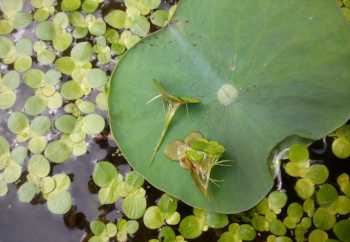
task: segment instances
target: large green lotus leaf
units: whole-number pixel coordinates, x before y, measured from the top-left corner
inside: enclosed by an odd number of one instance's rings
[[[147,38],[129,51],[121,61],[112,77],[109,100],[110,119],[113,133],[127,161],[153,185],[193,206],[223,213],[235,213],[251,208],[269,192],[273,185],[273,176],[270,171],[268,159],[277,144],[288,137],[297,136],[309,139],[319,139],[343,124],[349,118],[350,110],[350,26],[346,23],[336,2],[331,0],[254,0],[183,0],[172,22],[163,30]],[[211,177],[224,181],[216,185],[210,184],[210,197],[205,197],[196,186],[189,172],[180,167],[178,162],[167,159],[164,154],[165,145],[176,139],[184,139],[191,131],[199,131],[209,139],[218,141],[226,147],[225,159],[233,160],[229,167],[215,167]],[[176,115],[163,143],[152,162],[150,158],[163,129],[165,112],[164,103],[159,99],[149,104],[147,102],[159,93],[152,83],[158,79],[170,93],[179,96],[190,96],[199,98],[202,104],[188,105],[188,113],[183,106]],[[225,85],[230,88],[221,89],[224,99],[218,99],[218,91]]]

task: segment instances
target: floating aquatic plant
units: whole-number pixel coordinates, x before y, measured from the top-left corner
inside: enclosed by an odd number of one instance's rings
[[[164,29],[144,40],[128,52],[119,64],[111,79],[109,102],[109,111],[112,131],[125,157],[151,184],[191,205],[223,213],[237,213],[251,208],[269,192],[274,182],[274,176],[269,168],[274,149],[296,137],[306,138],[307,143],[323,137],[345,123],[349,116],[349,71],[347,54],[350,49],[345,40],[350,38],[348,24],[341,14],[341,10],[335,1],[294,1],[277,8],[275,0],[254,2],[224,0],[219,3],[208,0],[189,1],[185,0],[180,3],[174,18]],[[199,191],[190,174],[169,159],[161,152],[157,152],[151,166],[147,165],[148,156],[154,149],[151,140],[156,140],[163,129],[163,108],[161,103],[144,104],[158,93],[154,89],[153,80],[161,80],[168,92],[199,98],[202,102],[197,105],[189,105],[188,110],[178,111],[173,123],[159,149],[163,150],[173,140],[181,139],[194,130],[198,130],[206,137],[219,141],[225,148],[225,159],[234,160],[233,166],[214,168],[213,177],[223,181],[219,186],[209,185],[208,190],[212,195],[210,200]],[[311,190],[305,191],[305,197],[311,196],[313,187],[308,178],[304,178],[296,187],[306,186]],[[149,9],[136,6],[142,13],[148,13]],[[276,24],[277,17],[282,15],[285,20]],[[290,169],[298,169],[296,162]]]
[[[191,171],[192,176],[199,188],[204,194],[208,195],[208,188],[209,182],[216,182],[211,176],[212,169],[216,166],[223,165],[225,164],[222,164],[229,161],[220,160],[225,150],[225,149],[222,145],[215,141],[210,141],[206,139],[199,133],[194,132],[189,134],[184,141],[176,140],[167,145],[164,151],[168,159],[180,161],[180,166]]]

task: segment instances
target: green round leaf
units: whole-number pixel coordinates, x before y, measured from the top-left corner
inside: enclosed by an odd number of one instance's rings
[[[88,82],[90,86],[90,87],[94,88],[98,88],[104,86],[108,79],[106,73],[102,70],[97,68],[93,68],[88,71],[86,77]]]
[[[147,209],[144,214],[143,221],[145,226],[149,229],[157,229],[161,227],[164,223],[164,218],[162,213],[158,206],[152,206],[148,208]]]
[[[345,138],[341,137],[335,139],[332,144],[332,150],[335,156],[341,159],[345,159],[349,157],[350,157],[350,142]]]
[[[324,205],[328,205],[336,200],[338,196],[338,194],[336,189],[333,185],[329,184],[324,184],[323,186],[322,184],[318,192],[317,190],[316,197],[317,201],[319,205],[323,206]]]
[[[93,51],[91,44],[88,42],[81,42],[75,45],[74,46],[71,51],[71,56],[75,61],[82,62],[84,63],[89,61],[92,55]]]
[[[40,192],[39,188],[34,184],[30,182],[26,182],[19,188],[18,193],[18,197],[19,201],[27,203],[30,203],[35,196],[36,195]]]
[[[111,10],[104,18],[104,19],[108,25],[112,26],[112,27],[120,29],[124,28],[125,22],[127,16],[125,12],[121,10]]]
[[[336,222],[336,220],[335,216],[329,209],[320,207],[320,208],[317,209],[313,217],[313,222],[316,228],[322,229],[323,230],[328,230],[332,228]]]
[[[169,18],[169,14],[168,11],[164,10],[157,10],[151,14],[150,19],[152,23],[153,24],[160,27],[164,27],[167,23]]]
[[[90,227],[91,231],[94,235],[98,235],[97,236],[102,234],[106,228],[106,225],[102,222],[98,220],[97,220],[90,222]]]
[[[14,47],[13,43],[9,38],[2,36],[0,36],[0,58],[4,58],[8,57],[11,53],[12,50],[13,52]]]
[[[200,220],[195,216],[191,215],[186,217],[181,221],[181,222],[179,226],[179,231],[184,238],[187,239],[194,239],[200,236],[202,232],[202,226]]]
[[[13,183],[17,181],[20,177],[22,172],[22,167],[18,164],[14,162],[11,162],[5,169],[2,175],[3,175],[3,180],[7,183]]]
[[[50,212],[56,214],[63,214],[67,213],[70,209],[72,205],[72,199],[70,193],[66,191],[64,191],[54,195],[49,195],[47,202],[47,206]]]
[[[14,91],[8,88],[2,87],[0,85],[0,109],[8,109],[12,107],[15,104],[16,100],[16,95]]]
[[[25,129],[29,127],[29,121],[26,115],[20,112],[13,112],[10,116],[7,124],[10,131],[16,134],[18,134],[25,130]]]
[[[44,156],[40,155],[34,155],[28,162],[28,172],[33,175],[40,177],[45,177],[49,174],[50,170],[50,165],[48,161]]]
[[[101,132],[102,132],[105,127],[105,121],[103,117],[97,114],[87,114],[83,119],[83,124],[82,129],[86,134],[91,135],[97,134]]]
[[[76,124],[76,120],[77,121],[75,117],[71,115],[62,115],[56,119],[55,122],[55,127],[60,131],[64,133],[69,134],[74,130]]]
[[[210,228],[218,229],[220,228],[224,228],[229,222],[227,215],[215,213],[207,213],[207,223]],[[245,230],[245,228],[242,229]]]
[[[313,164],[308,170],[306,174],[306,177],[313,181],[313,183],[317,184],[321,184],[325,182],[328,178],[329,174],[328,168],[324,165],[320,164]]]
[[[350,30],[335,1],[301,0],[286,3],[278,8],[275,0],[255,1],[223,0],[219,2],[208,0],[181,1],[171,24],[160,32],[147,38],[130,50],[120,62],[112,77],[109,98],[109,110],[113,134],[127,160],[153,185],[193,206],[221,213],[236,213],[251,208],[270,191],[274,179],[270,172],[269,159],[273,149],[284,140],[294,135],[314,140],[320,139],[347,121],[350,108],[349,92],[350,88],[350,77],[349,60],[345,57],[350,51],[350,46],[343,40],[350,39]],[[223,159],[232,161],[228,167],[215,167],[214,179],[223,180],[220,186],[209,184],[210,200],[200,192],[188,171],[180,167],[179,163],[167,159],[163,153],[165,146],[176,139],[183,139],[192,131],[200,131],[204,136],[222,143],[226,149]],[[195,105],[182,106],[176,114],[153,161],[151,157],[163,130],[165,114],[161,98],[147,104],[149,100],[160,94],[153,81],[158,79],[172,95],[198,97],[202,103]],[[122,43],[131,34],[124,30],[121,37]],[[284,21],[276,25],[276,16],[283,16]],[[332,29],[332,36],[325,35],[325,29]],[[140,11],[147,14],[149,7],[145,7]],[[137,1],[128,0],[126,4]]]
[[[36,116],[31,122],[30,126],[32,131],[39,135],[44,135],[48,133],[50,129],[51,123],[50,124],[50,119],[46,116]]]
[[[24,108],[25,112],[29,115],[34,116],[38,115],[44,112],[47,108],[46,102],[45,101],[42,97],[36,96],[30,96],[26,101]]]
[[[107,187],[112,181],[116,179],[118,174],[116,169],[115,166],[110,163],[106,161],[102,161],[97,163],[93,172],[93,175],[92,175],[94,183],[100,187]]]
[[[308,240],[310,242],[326,242],[328,238],[328,234],[324,231],[316,229],[312,231],[311,232],[309,235]]]
[[[44,21],[37,24],[35,29],[35,33],[38,39],[43,40],[47,40],[45,41],[51,40],[54,38],[55,32],[54,26],[52,22],[48,21]]]
[[[6,195],[8,191],[8,188],[7,183],[2,180],[0,180],[0,197],[2,197]]]
[[[306,199],[310,198],[313,194],[315,189],[314,186],[313,182],[309,179],[305,178],[301,178],[303,179],[300,179],[296,182],[295,189],[297,193],[302,199]]]
[[[284,192],[274,191],[276,192],[272,192],[268,197],[268,202],[269,208],[273,211],[278,214],[280,213],[282,208],[286,205],[287,201],[287,194]]]
[[[62,163],[70,158],[71,154],[72,151],[70,147],[67,146],[64,142],[60,141],[53,141],[47,145],[47,147],[45,151],[45,156],[51,161],[55,163]]]
[[[44,80],[44,74],[41,70],[37,69],[31,69],[24,73],[24,79],[26,84],[30,87],[34,89],[38,88],[43,86]]]
[[[7,140],[7,139],[2,136],[0,136],[0,154],[2,155],[10,152],[10,146]]]
[[[28,147],[29,151],[33,153],[33,154],[37,154],[41,153],[45,150],[47,143],[47,138],[42,136],[36,136],[38,137],[33,137],[28,143]]]
[[[256,237],[256,233],[254,229],[251,225],[247,224],[242,224],[244,225],[240,225],[240,238],[245,241],[253,241]]]
[[[141,194],[136,192],[136,193],[129,194],[123,201],[122,207],[123,209],[124,214],[130,219],[138,219],[142,217],[146,209],[147,204],[145,196],[141,192]]]
[[[348,220],[342,220],[335,224],[335,225],[333,229],[334,232],[338,239],[339,239],[344,242],[349,242],[350,240],[350,221]]]
[[[81,0],[62,0],[61,5],[61,9],[64,11],[73,11],[79,9],[81,4]]]
[[[75,100],[83,96],[83,91],[80,84],[76,81],[71,80],[64,83],[61,88],[61,93],[64,98],[68,100]]]

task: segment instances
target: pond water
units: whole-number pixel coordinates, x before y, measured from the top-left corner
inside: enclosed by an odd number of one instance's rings
[[[8,194],[0,199],[0,242],[41,242],[45,241],[52,242],[87,242],[91,235],[89,231],[89,222],[97,218],[108,221],[115,221],[122,217],[121,205],[118,201],[115,205],[100,206],[97,195],[98,188],[93,184],[91,175],[97,161],[108,160],[114,164],[122,174],[127,174],[131,168],[118,151],[117,145],[111,137],[108,127],[106,127],[102,134],[87,140],[89,145],[87,154],[73,158],[61,165],[53,166],[50,174],[56,174],[63,171],[69,175],[72,181],[71,192],[75,204],[70,211],[63,216],[54,215],[47,210],[46,201],[38,195],[30,204],[18,202],[17,189],[24,183],[26,173],[22,174],[21,179],[14,185],[10,185]],[[350,174],[350,160],[340,160],[333,155],[330,148],[331,138],[315,142],[310,148],[312,162],[323,163],[328,166],[331,173],[330,182],[335,183],[338,175],[344,172]],[[157,237],[159,231],[146,229],[140,219],[140,230],[127,241],[144,242]],[[288,192],[289,202],[300,201],[294,190],[295,179],[288,176],[282,171],[282,188]],[[0,134],[12,142],[12,146],[16,145],[15,137],[7,128],[7,121],[10,111],[0,111]],[[21,110],[25,101],[33,92],[23,84],[17,89],[17,100],[13,110]],[[192,242],[215,242],[226,229],[210,229]],[[146,183],[144,187],[147,195],[147,206],[154,205],[163,193]],[[99,13],[103,15],[112,9],[126,9],[121,1],[111,1],[105,1]],[[28,28],[24,31],[17,31],[12,36],[13,40],[24,35],[33,39],[33,28]],[[178,210],[183,217],[192,213],[192,208],[180,202]],[[167,8],[177,2],[176,0],[165,0],[161,3],[163,8]],[[110,74],[113,69],[115,62],[100,67]],[[53,120],[63,111],[43,113]],[[255,242],[264,241],[267,234],[259,234]],[[48,136],[49,140],[54,140],[58,132],[52,131]],[[13,67],[0,64],[1,73]],[[157,31],[158,27],[152,26],[151,31]],[[90,97],[91,101],[97,94],[93,93]],[[51,67],[36,66],[47,70]],[[101,112],[105,117],[107,113]]]

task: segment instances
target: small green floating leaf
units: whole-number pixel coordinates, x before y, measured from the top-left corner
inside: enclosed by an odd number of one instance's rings
[[[292,217],[292,218],[296,219],[297,223],[302,218],[303,214],[304,213],[303,208],[299,203],[294,202],[292,203],[288,206],[287,212],[288,216]]]
[[[30,203],[35,196],[36,195],[40,192],[40,189],[34,184],[30,182],[26,182],[19,188],[18,193],[18,197],[19,201],[27,203]]]
[[[72,199],[70,193],[66,191],[63,191],[57,194],[51,195],[48,196],[47,205],[49,211],[55,214],[63,214],[67,213],[70,209],[72,205]]]
[[[29,127],[29,121],[26,115],[20,112],[13,112],[10,116],[7,124],[10,131],[15,134],[19,134],[20,133]]]
[[[342,220],[338,222],[337,222],[334,227],[333,230],[338,239],[339,239],[344,242],[350,242],[350,221],[348,220]]]
[[[40,155],[35,155],[31,157],[31,158],[28,162],[28,171],[29,173],[38,177],[45,177],[49,174],[50,170],[50,166],[49,162],[44,156]]]
[[[108,237],[111,237],[109,238],[116,236],[117,232],[117,226],[113,223],[108,223],[106,226],[106,230],[105,230]]]
[[[82,129],[86,134],[90,135],[94,135],[99,133],[102,132],[105,127],[105,122],[104,118],[100,115],[96,114],[87,114],[83,119],[83,124]]]
[[[120,195],[118,188],[118,184],[119,185],[117,180],[113,180],[110,184],[106,186],[101,188],[98,193],[99,202],[103,205],[106,204],[112,204],[116,202],[119,199]]]
[[[324,205],[328,205],[333,202],[337,200],[338,194],[336,189],[333,185],[329,184],[323,184],[325,185],[321,185],[319,191],[316,192],[316,199],[319,205],[323,206]]]
[[[61,9],[64,11],[74,11],[80,8],[81,4],[81,0],[62,0],[61,5]]]
[[[125,12],[121,10],[112,10],[104,17],[104,21],[105,20],[107,24],[115,28],[120,29],[124,28],[125,24],[126,17],[127,17]]]
[[[150,19],[152,23],[153,24],[159,27],[163,27],[167,24],[169,19],[169,15],[168,11],[164,10],[160,9],[162,10],[157,10],[151,14]]]
[[[191,215],[186,217],[180,222],[179,229],[179,230],[182,236],[186,239],[194,239],[200,236],[202,232],[203,227],[200,221],[196,216]]]
[[[332,151],[336,157],[340,158],[341,159],[345,159],[349,157],[350,157],[350,142],[345,138],[341,137],[335,139],[332,144]]]
[[[140,36],[145,37],[148,33],[150,30],[150,24],[147,18],[143,16],[136,16],[132,21],[131,27],[130,30],[134,33]]]
[[[6,195],[8,191],[8,187],[6,182],[0,179],[0,197],[2,197]]]
[[[303,144],[295,144],[291,146],[288,153],[288,158],[293,162],[303,162],[308,160],[309,158],[309,153],[307,149],[307,145]]]
[[[151,230],[160,228],[164,223],[164,217],[159,207],[155,206],[150,206],[152,207],[148,207],[144,214],[143,219],[144,224],[148,229],[152,229]]]
[[[75,117],[71,115],[67,115],[66,114],[62,115],[55,120],[55,125],[56,129],[57,129],[63,133],[68,134],[70,134],[74,129],[77,121]]]
[[[98,162],[95,167],[92,175],[94,183],[100,187],[106,187],[110,184],[117,178],[118,173],[114,165],[113,166],[110,162],[104,161],[100,161],[102,162]]]
[[[24,161],[27,157],[28,153],[28,149],[26,147],[22,146],[16,146],[11,152],[11,159],[12,159],[18,163],[18,164],[22,165]],[[0,154],[1,152],[1,148],[0,149]],[[1,143],[0,146],[1,147]]]
[[[273,219],[270,224],[270,229],[271,233],[275,234],[273,235],[281,236],[286,234],[287,230],[285,226],[281,221],[277,219]]]
[[[328,230],[332,228],[336,222],[336,217],[329,209],[321,207],[316,210],[314,215],[313,218],[313,222],[316,228],[318,228],[324,230]]]
[[[0,58],[6,58],[10,56],[8,55],[11,55],[15,48],[13,42],[9,38],[2,36],[0,36]]]
[[[33,137],[28,143],[28,147],[29,151],[33,153],[33,154],[37,154],[42,153],[45,149],[47,145],[47,138],[42,136],[36,136],[38,137]]]
[[[34,89],[36,89],[43,86],[44,82],[44,74],[41,70],[37,69],[31,69],[24,73],[24,79],[26,84],[30,87]]]
[[[90,223],[90,229],[93,234],[98,236],[102,234],[106,228],[106,225],[102,222],[98,220],[95,220]]]
[[[75,45],[74,46],[71,51],[71,56],[75,61],[85,63],[85,62],[89,62],[92,55],[93,51],[91,44],[88,42],[81,42]]]
[[[340,214],[341,215],[345,215],[350,213],[350,199],[348,197],[341,195],[342,196],[338,196],[337,200],[335,202],[335,206],[336,212]]]
[[[47,105],[44,99],[38,96],[30,96],[26,101],[24,108],[25,112],[29,115],[34,116],[38,115],[42,113],[47,109]]]
[[[277,214],[279,214],[280,213],[282,208],[286,205],[287,201],[288,198],[286,193],[285,192],[273,191],[268,197],[268,202],[269,208]]]
[[[315,164],[311,166],[310,167],[306,173],[306,178],[309,178],[313,183],[318,184],[323,184],[328,179],[329,173],[328,169],[325,165],[319,164]]]
[[[240,238],[245,241],[253,241],[256,237],[256,232],[255,230],[251,225],[247,224],[242,224],[241,226],[240,224],[240,228],[239,235],[240,233]]]
[[[130,219],[138,219],[142,217],[146,209],[147,203],[144,192],[138,192],[138,191],[128,195],[123,201],[122,207],[123,209],[124,214]]]
[[[92,88],[98,88],[103,87],[106,83],[108,78],[107,77],[106,73],[102,70],[97,68],[92,68],[94,69],[91,69],[87,72],[86,77],[89,84]]]
[[[16,100],[16,95],[14,91],[8,88],[1,86],[0,87],[0,109],[8,109],[12,107],[15,104]]]
[[[62,72],[62,73],[67,75],[71,75],[71,74],[75,67],[75,63],[72,57],[66,56],[58,58],[55,62],[55,67],[56,67],[58,71]]]
[[[20,76],[18,72],[14,71],[9,71],[2,77],[2,81],[0,78],[0,83],[3,84],[12,90],[14,90],[19,87],[20,83]]]
[[[37,116],[31,121],[30,126],[31,130],[35,132],[36,134],[40,135],[44,135],[48,133],[51,127],[51,123],[49,118],[46,116]]]
[[[295,189],[299,197],[300,197],[305,200],[309,198],[313,195],[315,189],[314,187],[314,183],[309,179],[305,178],[301,178],[296,182]]]
[[[10,146],[6,138],[2,136],[0,136],[0,154],[2,155],[10,152]]]
[[[53,23],[49,21],[44,21],[37,24],[35,29],[35,33],[38,39],[47,41],[52,40],[53,40],[55,33],[55,31]]]
[[[328,238],[328,234],[324,231],[322,230],[316,229],[312,231],[311,232],[309,235],[308,240],[310,242],[326,242]]]
[[[174,198],[166,194],[163,194],[160,199],[159,202],[159,208],[161,209],[163,213],[172,213],[176,212],[177,206],[177,200]]]
[[[55,163],[62,163],[70,158],[72,152],[71,148],[67,146],[64,142],[60,141],[53,141],[47,145],[47,147],[45,151],[45,156],[51,161]]]
[[[61,93],[64,98],[68,100],[74,100],[78,99],[83,96],[83,91],[80,84],[76,81],[72,80],[64,83],[61,87]]]
[[[8,166],[7,166],[2,174],[3,175],[2,179],[7,183],[13,183],[17,181],[20,177],[22,172],[22,167],[18,164],[17,163],[12,161],[13,162],[10,162]]]
[[[206,220],[207,218],[207,223],[210,228],[219,229],[219,228],[223,228],[229,223],[227,215],[215,213],[207,213]]]

